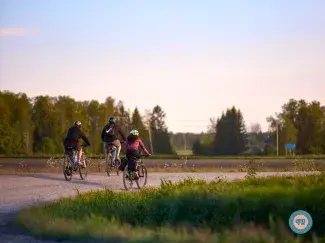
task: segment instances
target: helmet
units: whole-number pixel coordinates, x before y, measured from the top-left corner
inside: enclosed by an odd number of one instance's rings
[[[112,116],[109,118],[109,123],[115,123],[116,121],[116,117]]]
[[[77,126],[81,126],[82,122],[81,124],[81,121],[77,120],[78,121],[75,121],[74,125]]]
[[[137,130],[134,129],[130,131],[130,134],[134,136],[139,136],[139,134],[138,130]]]

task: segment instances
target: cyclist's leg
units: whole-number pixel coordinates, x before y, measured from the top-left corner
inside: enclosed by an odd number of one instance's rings
[[[116,146],[117,150],[116,159],[118,159],[120,162],[120,155],[119,157],[121,149],[121,144],[119,140],[117,139],[111,143],[115,146]]]
[[[134,173],[134,178],[137,179],[138,179],[138,176],[136,170],[137,159],[139,156],[139,151],[137,150],[129,150],[128,152],[127,150],[128,166],[129,171],[135,172]]]
[[[83,165],[81,162],[82,150],[82,146],[81,148],[80,144],[74,144],[73,147],[73,149],[77,151],[77,161],[78,165]]]
[[[106,161],[107,153],[107,149],[108,143],[107,142],[103,142],[104,154],[105,161]]]

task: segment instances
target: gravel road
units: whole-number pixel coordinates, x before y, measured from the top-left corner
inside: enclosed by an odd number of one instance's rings
[[[20,208],[32,205],[46,203],[64,196],[75,196],[77,192],[76,188],[81,192],[86,192],[92,190],[102,190],[106,188],[114,190],[124,190],[122,182],[122,175],[118,176],[114,175],[109,178],[104,174],[89,174],[85,181],[80,180],[77,175],[69,182],[65,181],[62,174],[51,174],[46,173],[42,174],[0,175],[0,242],[54,242],[52,241],[38,241],[31,237],[23,234],[17,228],[13,226],[11,222],[15,214]],[[207,180],[212,180],[218,177],[224,177],[229,180],[240,179],[244,178],[247,173],[150,173],[148,176],[148,182],[147,186],[156,187],[160,185],[160,182],[163,178],[168,180],[177,181],[188,177],[199,178]],[[259,172],[257,176],[287,175],[293,172]],[[301,172],[298,174],[304,174],[307,172]]]

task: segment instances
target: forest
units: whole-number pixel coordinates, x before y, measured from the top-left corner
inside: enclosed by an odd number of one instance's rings
[[[46,95],[30,97],[23,93],[15,93],[8,91],[0,91],[0,154],[7,155],[60,154],[64,152],[63,141],[68,128],[77,120],[82,121],[82,128],[88,136],[92,144],[88,149],[91,154],[101,154],[103,150],[100,134],[109,116],[115,115],[123,131],[127,134],[130,129],[138,129],[147,148],[154,154],[175,154],[179,151],[190,150],[196,155],[222,156],[229,155],[234,156],[247,154],[270,155],[276,155],[276,136],[278,130],[278,141],[279,155],[286,155],[285,144],[289,143],[296,144],[295,154],[323,154],[325,150],[325,108],[317,101],[296,100],[292,99],[282,106],[282,110],[275,116],[266,117],[269,124],[269,131],[262,132],[259,124],[252,124],[250,128],[246,126],[242,111],[235,107],[230,107],[217,118],[207,121],[207,131],[200,134],[190,133],[170,133],[165,121],[166,113],[158,104],[145,114],[141,114],[137,108],[131,111],[125,107],[122,101],[117,101],[111,97],[106,98],[105,102],[101,103],[95,100],[87,101],[78,101],[68,96],[51,97]]]

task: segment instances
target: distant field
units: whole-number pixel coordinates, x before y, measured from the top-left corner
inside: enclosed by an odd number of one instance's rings
[[[192,156],[193,154],[192,150],[179,150],[175,152],[178,154],[176,155],[185,156]]]
[[[325,171],[325,159],[314,160],[306,159],[277,159],[267,158],[251,160],[252,159],[231,159],[227,158],[217,159],[181,159],[153,159],[152,158],[143,160],[150,172],[210,172],[214,171],[227,172],[245,172],[253,168],[257,171],[309,171],[318,170]],[[50,158],[0,158],[0,174],[23,172],[57,172],[61,173],[62,169],[62,157],[54,157]],[[90,158],[88,164],[88,170],[91,172],[103,172],[105,168],[105,163],[104,158]]]
[[[248,160],[252,159],[265,160],[285,160],[306,159],[321,160],[325,160],[325,155],[298,155],[294,157],[292,156],[202,156],[188,155],[180,153],[175,155],[151,155],[150,159],[158,160],[173,159],[173,160],[177,159],[181,160],[185,159],[192,160]],[[10,158],[39,159],[48,159],[52,157],[63,157],[63,154],[48,155],[40,154],[36,154],[34,155],[0,155],[0,159]],[[103,157],[103,154],[95,155],[87,154],[88,157],[95,159],[99,159]],[[121,154],[122,158],[125,155]]]

